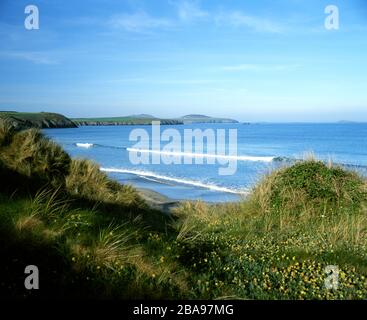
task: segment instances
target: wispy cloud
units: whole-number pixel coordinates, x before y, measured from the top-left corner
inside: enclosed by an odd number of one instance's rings
[[[234,11],[232,12],[224,12],[220,13],[215,16],[215,20],[218,25],[231,25],[235,27],[246,27],[255,31],[260,32],[276,33],[280,33],[284,31],[284,27],[277,23],[265,18],[245,14],[240,11]]]
[[[153,16],[143,11],[141,11],[129,14],[123,14],[115,15],[109,19],[108,24],[113,27],[123,29],[130,32],[146,32],[153,29],[170,28],[177,26],[181,23],[191,22],[210,17],[210,13],[200,8],[199,4],[195,1],[184,1],[171,1],[170,4],[174,5],[177,9],[175,17],[167,18]]]
[[[151,16],[145,12],[139,12],[131,14],[122,14],[113,16],[109,21],[109,25],[116,28],[120,28],[126,30],[126,31],[139,32],[154,29],[165,27],[169,27],[173,25],[173,23],[171,20],[164,18],[159,18]]]
[[[23,60],[31,62],[35,64],[53,65],[59,63],[58,61],[50,57],[47,53],[43,52],[38,52],[16,51],[7,51],[9,52],[4,52],[0,53],[0,57]]]
[[[285,28],[278,23],[277,23],[267,18],[246,14],[241,11],[232,11],[228,12],[220,11],[212,11],[210,12],[200,7],[199,2],[194,0],[186,0],[173,3],[177,6],[178,17],[182,22],[190,22],[204,19],[218,25],[230,25],[236,27],[246,27],[258,32],[281,33]]]
[[[238,11],[208,10],[200,6],[200,1],[196,0],[169,0],[169,4],[175,7],[175,13],[168,17],[163,17],[155,16],[143,10],[135,11],[137,12],[115,14],[105,21],[94,17],[82,17],[76,20],[69,21],[70,24],[87,25],[96,25],[112,27],[116,29],[121,29],[130,32],[145,33],[153,30],[170,29],[184,25],[186,23],[205,22],[209,24],[215,24],[219,26],[226,27],[230,26],[240,28],[246,28],[253,31],[268,33],[281,33],[285,30],[285,26],[266,17],[257,16]]]
[[[188,22],[192,21],[209,17],[209,13],[206,11],[200,8],[197,2],[187,1],[182,1],[177,3],[176,2],[178,12],[178,16],[180,20]]]

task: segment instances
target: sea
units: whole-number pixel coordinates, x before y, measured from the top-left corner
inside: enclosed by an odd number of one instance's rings
[[[160,142],[160,149],[153,149],[153,138],[152,126],[137,126],[133,125],[117,126],[83,126],[78,128],[44,129],[45,134],[64,148],[72,157],[87,158],[99,163],[102,171],[121,183],[154,190],[174,200],[202,200],[208,202],[231,202],[243,199],[260,179],[275,169],[312,156],[326,162],[330,162],[358,172],[367,177],[367,124],[361,123],[243,123],[217,124],[193,124],[160,126],[160,132],[169,134],[170,130],[180,134],[183,141],[187,130],[199,130],[203,132],[208,129],[216,134],[225,132],[226,139],[216,139],[215,143],[216,149],[207,148],[204,141],[204,150],[196,150],[193,145],[192,152],[187,152],[183,142],[175,146],[171,153],[166,147],[170,140]],[[137,149],[146,153],[150,160],[139,163],[131,160],[131,150],[135,150],[137,141],[132,141],[133,130],[137,133],[144,131],[147,135],[141,135],[141,143],[145,138],[147,147]],[[168,164],[162,160],[152,164],[153,155],[174,156],[175,163]],[[219,169],[227,167],[226,160],[231,162],[235,169],[230,174],[222,175]],[[217,155],[219,149],[224,150],[227,154],[234,143],[236,147],[236,155],[226,156]],[[235,141],[229,139],[229,134],[231,130],[236,132],[237,137]],[[192,158],[192,164],[184,162],[184,156]]]

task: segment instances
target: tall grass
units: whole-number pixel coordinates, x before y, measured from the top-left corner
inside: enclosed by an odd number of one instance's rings
[[[13,127],[8,121],[0,120],[0,148],[5,146],[11,143],[12,138],[14,135],[14,129]]]
[[[46,137],[38,129],[31,129],[20,131],[15,131],[12,125],[6,121],[0,119],[0,175],[3,180],[8,180],[10,188],[18,189],[25,185],[35,192],[42,188],[65,188],[70,194],[79,198],[100,202],[113,203],[130,207],[142,208],[146,205],[133,187],[126,185],[122,185],[108,178],[106,174],[100,171],[99,165],[91,161],[83,159],[70,159],[69,155],[58,145]]]
[[[121,225],[117,226],[110,225],[99,232],[99,235],[94,245],[92,253],[97,264],[106,266],[108,268],[115,270],[115,268],[123,264],[130,262],[133,257],[141,256],[141,254],[136,246],[131,245],[133,234],[129,228],[125,225]]]
[[[60,191],[60,187],[54,190],[50,189],[43,189],[39,190],[33,198],[29,207],[30,215],[39,216],[49,221],[51,221],[60,216],[63,216],[69,209],[70,200],[68,200],[61,198]]]
[[[74,159],[71,161],[70,172],[66,177],[66,186],[68,191],[75,196],[91,200],[121,204],[128,206],[144,207],[144,202],[140,197],[134,188],[126,185],[122,185],[108,178],[106,174],[100,171],[99,165],[89,160],[81,159]]]
[[[55,187],[64,184],[64,177],[68,174],[70,163],[70,157],[61,147],[52,141],[44,137],[42,133],[37,129],[33,129],[17,132],[12,129],[12,127],[5,123],[0,121],[0,160],[7,168],[32,179],[38,182],[35,187],[39,187],[40,184],[49,184]]]

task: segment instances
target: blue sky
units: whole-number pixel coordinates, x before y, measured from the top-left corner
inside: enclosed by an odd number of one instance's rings
[[[70,117],[114,116],[143,113],[147,113],[162,117],[173,117],[193,113],[231,117],[243,121],[336,121],[341,119],[367,121],[367,3],[363,0],[196,0],[93,0],[85,1],[35,0],[31,2],[20,0],[0,0],[0,110],[60,112]],[[26,30],[24,26],[24,7],[29,4],[37,5],[40,13],[40,30]],[[338,6],[340,13],[340,30],[325,30],[325,7],[330,4]]]

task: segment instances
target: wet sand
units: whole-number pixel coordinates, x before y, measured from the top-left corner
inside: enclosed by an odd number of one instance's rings
[[[144,188],[137,188],[137,190],[140,196],[146,201],[149,206],[153,208],[161,211],[166,213],[170,213],[172,209],[180,205],[183,201],[184,200],[180,200],[172,199],[168,197],[150,189]]]

